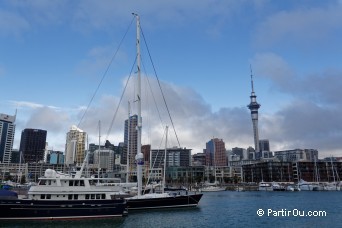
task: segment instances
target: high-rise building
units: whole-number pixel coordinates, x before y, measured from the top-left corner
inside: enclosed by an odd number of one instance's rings
[[[215,138],[206,143],[205,155],[206,153],[206,165],[209,166],[227,166],[227,161],[225,144],[223,140],[221,139]]]
[[[137,153],[137,142],[138,134],[137,130],[138,116],[136,115],[132,115],[134,116],[130,116],[129,121],[125,119],[124,139],[125,148],[121,157],[121,164],[126,165],[127,163],[127,154],[128,152],[129,161],[129,165],[131,166],[135,164],[135,157]]]
[[[71,126],[70,130],[67,134],[66,138],[65,157],[65,164],[67,165],[71,165],[75,164],[80,165],[83,163],[85,157],[86,139],[86,132],[85,132],[77,127],[78,126],[72,125],[74,126]]]
[[[48,160],[49,162],[47,163],[52,164],[63,164],[64,160],[64,157],[63,152],[59,151],[49,151],[48,156],[49,159]]]
[[[259,140],[259,144],[260,152],[258,152],[257,158],[269,158],[273,157],[273,153],[270,151],[270,147],[269,140],[267,139],[262,139],[264,140]]]
[[[3,163],[9,163],[11,160],[11,153],[13,146],[15,131],[15,125],[16,115],[12,116],[5,114],[0,114],[0,162]]]
[[[274,152],[274,156],[278,158],[279,160],[283,161],[292,162],[305,161],[309,161],[314,162],[318,160],[318,150],[314,149],[295,149],[291,150],[277,151]]]
[[[21,135],[20,148],[19,150],[23,155],[25,163],[31,163],[36,162],[34,163],[43,162],[44,158],[46,145],[47,130],[36,129],[32,129],[28,128],[23,130]]]
[[[236,148],[232,148],[232,154],[238,156],[240,161],[241,160],[243,159],[244,160],[249,159],[249,157],[246,149],[242,148],[234,147]],[[235,156],[235,160],[237,159]]]
[[[267,139],[262,139],[264,140],[259,140],[259,147],[260,151],[270,151],[270,147],[269,140]]]
[[[101,172],[105,171],[109,172],[113,172],[114,168],[115,156],[114,151],[110,149],[99,149],[101,150],[96,150],[94,153],[94,165],[102,170]]]
[[[167,148],[166,153],[166,167],[186,167],[191,166],[191,149],[174,147],[172,148]],[[150,169],[163,168],[164,168],[164,161],[165,149],[152,149],[151,152],[150,157],[151,155],[150,162]]]
[[[145,164],[150,164],[150,157],[151,145],[142,145],[142,148],[141,149],[144,156],[144,160]]]
[[[251,71],[251,86],[252,90],[250,98],[251,100],[250,104],[247,106],[250,110],[251,111],[251,115],[253,126],[254,143],[256,152],[260,152],[259,144],[259,140],[258,123],[258,109],[259,109],[261,105],[257,103],[256,98],[257,97],[254,91],[253,76]]]

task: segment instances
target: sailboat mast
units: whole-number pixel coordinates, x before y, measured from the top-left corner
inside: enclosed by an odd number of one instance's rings
[[[101,149],[100,143],[101,141],[101,122],[100,119],[98,123],[99,129],[99,139],[98,154],[98,182],[99,184],[100,172],[101,168],[100,167],[100,161],[101,157],[100,155],[101,151],[100,153]]]
[[[143,159],[143,155],[141,151],[141,142],[142,128],[141,107],[141,73],[140,66],[141,62],[140,53],[140,19],[138,14],[133,14],[136,18],[136,25],[137,29],[136,31],[137,35],[136,39],[137,59],[137,108],[138,112],[137,131],[137,154],[135,158],[136,159],[137,167],[137,172],[138,192],[138,196],[140,196],[142,191],[142,171]]]
[[[127,159],[126,176],[126,183],[130,182],[129,181],[130,162],[130,103],[128,100],[128,112],[127,133],[128,133],[127,138]]]
[[[163,175],[163,179],[162,192],[164,193],[165,184],[166,172],[166,164],[167,158],[166,160],[167,152],[167,148],[168,132],[168,126],[166,126],[165,133],[166,131],[165,135],[166,133],[165,144],[164,159],[164,166]]]

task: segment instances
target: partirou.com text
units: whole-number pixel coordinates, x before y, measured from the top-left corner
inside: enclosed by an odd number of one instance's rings
[[[280,210],[268,209],[264,210],[262,209],[258,209],[257,211],[257,215],[261,217],[261,216],[274,217],[325,217],[327,216],[327,212],[325,211],[315,210],[311,211],[311,210],[308,211],[296,209],[278,209]]]

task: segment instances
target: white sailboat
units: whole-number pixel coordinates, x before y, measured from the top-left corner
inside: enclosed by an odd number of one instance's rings
[[[137,51],[137,102],[138,121],[137,126],[137,154],[135,158],[137,167],[138,194],[133,197],[126,198],[127,202],[127,206],[128,210],[155,209],[160,208],[183,207],[192,207],[197,206],[202,196],[202,194],[173,195],[164,192],[160,193],[154,193],[142,194],[142,167],[144,163],[143,155],[141,151],[142,122],[141,113],[141,85],[140,54],[140,19],[138,14],[132,14],[136,17],[137,33],[137,39],[136,43]],[[165,148],[164,165],[164,174],[165,176],[166,160],[166,150]]]

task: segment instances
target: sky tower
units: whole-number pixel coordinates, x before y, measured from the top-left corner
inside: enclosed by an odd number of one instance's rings
[[[255,147],[255,151],[258,152],[260,151],[259,145],[259,141],[258,122],[258,109],[259,109],[261,105],[257,103],[256,98],[257,96],[255,95],[254,88],[253,80],[252,67],[251,69],[251,88],[252,90],[250,98],[251,100],[250,104],[247,107],[251,110],[251,114],[253,126],[254,141]]]

